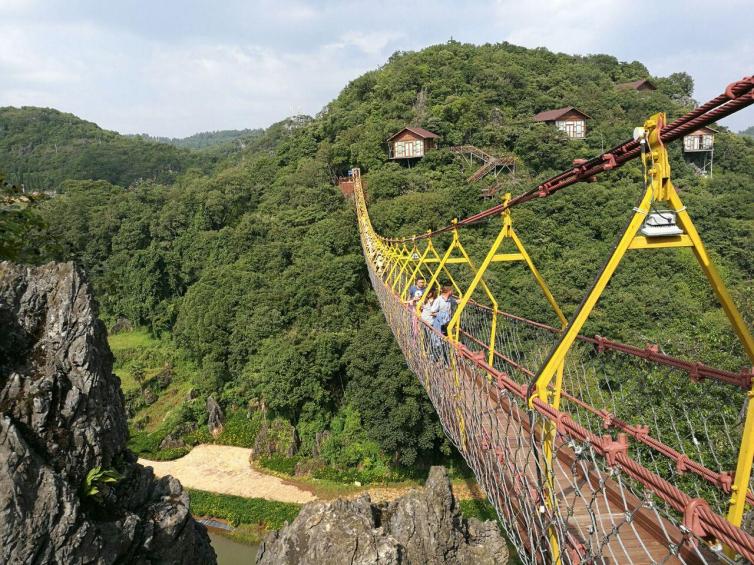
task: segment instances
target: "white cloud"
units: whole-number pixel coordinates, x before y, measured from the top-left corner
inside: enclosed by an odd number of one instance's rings
[[[388,45],[405,37],[404,33],[389,31],[370,31],[350,30],[341,34],[338,41],[333,43],[328,47],[335,48],[346,48],[355,47],[365,54],[373,56],[383,54]]]
[[[625,60],[641,59],[657,75],[686,70],[696,79],[698,99],[716,95],[727,82],[753,71],[744,67],[754,61],[750,32],[754,18],[744,0],[721,0],[703,19],[686,13],[701,13],[702,0],[657,3],[650,0],[504,0],[480,2],[433,0],[371,2],[335,0],[312,2],[281,0],[227,0],[212,7],[203,0],[131,1],[127,3],[105,3],[87,0],[0,0],[0,105],[46,105],[74,113],[112,130],[183,136],[200,130],[265,126],[293,113],[314,113],[336,96],[349,80],[384,63],[393,50],[412,50],[454,38],[477,43],[503,41],[573,53],[606,52]],[[742,128],[754,122],[754,118],[743,114],[735,118]],[[649,8],[655,16],[647,21]]]
[[[506,40],[512,43],[530,47],[547,47],[552,50],[570,53],[586,53],[601,49],[599,45],[604,45],[605,38],[637,3],[626,0],[533,0],[526,1],[508,0],[497,0],[495,8],[496,24],[506,32]]]

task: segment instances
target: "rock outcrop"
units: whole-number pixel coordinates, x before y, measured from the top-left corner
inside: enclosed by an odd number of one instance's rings
[[[83,274],[69,263],[32,268],[1,262],[0,275],[0,563],[139,563],[216,563],[205,528],[195,522],[188,511],[188,495],[173,477],[156,479],[151,469],[137,465],[135,456],[126,448],[127,420],[119,380],[112,373],[112,356],[107,344],[105,327],[97,318],[96,304]],[[114,483],[87,475],[93,470],[107,471],[120,478]]]
[[[221,407],[213,397],[209,396],[206,403],[208,418],[208,429],[211,435],[216,439],[222,434],[224,427],[223,425],[224,421],[224,416]]]
[[[270,421],[265,420],[256,436],[250,457],[251,462],[260,458],[265,457],[279,456],[292,457],[298,453],[299,445],[299,438],[295,427],[285,420],[281,418],[276,418]]]
[[[373,504],[367,494],[355,500],[337,500],[333,502],[315,502],[305,505],[293,523],[269,534],[260,546],[257,556],[257,565],[313,565],[323,563],[357,565],[385,564],[408,565],[418,564],[439,565],[492,565],[508,563],[508,553],[505,541],[495,523],[462,518],[455,501],[447,473],[443,467],[433,467],[423,491],[415,490],[390,503]]]

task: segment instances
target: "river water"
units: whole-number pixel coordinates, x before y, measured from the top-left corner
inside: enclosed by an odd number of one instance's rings
[[[254,564],[258,547],[257,545],[249,545],[236,542],[216,533],[210,531],[209,534],[213,547],[217,555],[218,565],[250,565]]]

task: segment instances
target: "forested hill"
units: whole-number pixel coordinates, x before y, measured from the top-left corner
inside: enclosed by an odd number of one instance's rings
[[[241,146],[245,146],[247,142],[263,134],[263,129],[245,129],[241,130],[222,130],[197,133],[184,138],[156,137],[145,134],[140,134],[132,137],[139,137],[143,139],[160,143],[166,143],[177,147],[191,149],[205,149],[227,144],[237,144]]]
[[[2,107],[0,111],[0,169],[12,183],[25,185],[29,190],[56,191],[63,181],[71,179],[103,180],[126,187],[141,179],[167,183],[173,182],[177,175],[195,165],[207,171],[213,159],[171,145],[128,136],[105,130],[74,115],[47,108],[27,107]]]
[[[437,456],[444,442],[440,426],[418,380],[409,373],[378,308],[366,274],[351,207],[334,184],[335,177],[358,165],[366,172],[371,210],[377,229],[386,234],[406,234],[438,226],[487,206],[447,146],[468,143],[517,158],[517,173],[507,186],[515,194],[549,173],[625,139],[655,111],[678,115],[692,106],[692,79],[683,73],[651,78],[658,88],[654,93],[619,90],[614,85],[649,76],[639,62],[623,63],[608,55],[570,56],[505,44],[476,46],[451,42],[412,53],[396,53],[384,66],[353,81],[314,119],[294,118],[276,124],[243,150],[229,154],[210,175],[194,169],[174,177],[173,184],[157,181],[124,188],[127,182],[67,182],[65,194],[40,207],[50,240],[57,244],[55,258],[76,260],[88,270],[108,321],[123,317],[153,334],[133,342],[123,337],[115,354],[132,416],[133,448],[157,454],[167,448],[211,440],[195,430],[207,420],[204,399],[212,394],[229,416],[228,434],[218,440],[251,446],[263,421],[296,427],[303,455],[317,454],[333,468],[354,467],[379,478],[394,464],[413,465]],[[737,350],[722,313],[689,254],[665,252],[632,255],[616,277],[587,331],[705,359],[738,370]],[[642,189],[640,168],[635,164],[514,211],[514,222],[522,239],[568,315],[578,305]],[[698,177],[675,143],[671,150],[674,179],[746,317],[752,319],[752,197],[754,193],[754,141],[719,129],[713,177]],[[526,272],[512,270],[490,275],[503,308],[546,322],[554,320]],[[441,134],[441,147],[410,168],[387,161],[386,138],[410,123]],[[572,105],[590,116],[586,140],[570,141],[552,127],[531,121],[535,112]],[[465,247],[479,259],[497,228],[495,221],[463,233]],[[144,141],[140,147],[169,151]],[[688,393],[675,391],[680,402]]]

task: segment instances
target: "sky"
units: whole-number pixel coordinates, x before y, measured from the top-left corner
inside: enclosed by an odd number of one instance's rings
[[[46,106],[69,112],[120,133],[146,133],[159,136],[182,137],[201,131],[265,127],[291,114],[315,114],[351,80],[384,64],[393,52],[416,50],[451,39],[477,44],[506,41],[528,47],[546,47],[553,51],[577,54],[606,53],[625,61],[641,60],[655,77],[685,70],[695,79],[695,99],[704,101],[722,92],[728,83],[754,73],[754,0],[501,0],[493,1],[439,0],[363,1],[219,0],[0,0],[0,106]],[[737,131],[754,124],[754,108],[749,108],[721,122]]]

